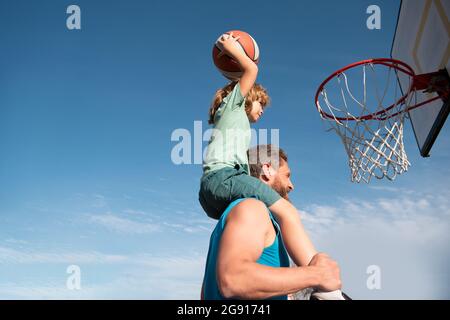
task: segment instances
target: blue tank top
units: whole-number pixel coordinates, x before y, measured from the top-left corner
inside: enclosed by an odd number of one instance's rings
[[[234,206],[246,199],[238,199],[231,203],[224,212],[218,222],[211,236],[210,241],[208,254],[207,258],[203,283],[203,289],[204,299],[209,300],[226,300],[221,294],[216,279],[216,264],[218,251],[221,238],[224,229],[227,216]],[[272,267],[289,267],[289,257],[283,242],[279,226],[269,210],[268,211],[269,215],[276,231],[276,236],[274,242],[270,246],[265,248],[257,261],[260,264]],[[287,300],[287,295],[269,298],[269,300]]]

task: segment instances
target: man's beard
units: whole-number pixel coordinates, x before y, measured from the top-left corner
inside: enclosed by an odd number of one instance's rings
[[[275,179],[272,185],[272,188],[278,193],[279,193],[281,197],[289,201],[289,195],[288,197],[289,189],[284,187],[283,186],[283,185],[278,177],[275,177]]]

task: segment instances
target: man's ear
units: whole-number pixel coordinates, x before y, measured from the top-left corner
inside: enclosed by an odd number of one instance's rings
[[[263,164],[262,167],[262,178],[266,181],[270,180],[274,175],[275,173],[275,171],[271,165],[272,164]]]

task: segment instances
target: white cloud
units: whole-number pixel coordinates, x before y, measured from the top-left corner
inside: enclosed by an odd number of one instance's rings
[[[432,193],[403,190],[387,197],[385,191],[373,189],[384,196],[362,201],[356,198],[340,199],[336,203],[313,204],[302,209],[302,218],[318,249],[330,253],[341,265],[345,291],[356,299],[425,298],[450,298],[448,267],[450,260],[448,245],[450,241],[450,192],[443,190]],[[83,291],[68,291],[61,283],[42,282],[42,276],[37,277],[41,282],[0,283],[0,297],[35,299],[110,299],[128,298],[145,299],[197,299],[204,270],[205,253],[192,256],[157,256],[144,253],[123,255],[107,254],[94,251],[84,252],[46,252],[0,247],[0,265],[25,265],[42,264],[45,269],[48,264],[71,264],[99,266],[111,274],[102,277],[103,283],[83,283]],[[170,221],[152,216],[158,223],[136,221],[149,217],[146,212],[128,209],[122,212],[129,214],[129,219],[111,214],[88,215],[88,221],[118,233],[135,234],[171,231],[210,234],[216,223],[210,219],[191,216],[186,220],[186,212],[180,218],[176,214]],[[367,267],[374,264],[380,266],[382,273],[382,291],[371,291],[366,288]]]
[[[434,193],[412,192],[404,191],[389,197],[375,198],[371,201],[362,201],[358,199],[343,199],[334,205],[311,205],[301,210],[302,219],[314,242],[319,251],[327,251],[341,263],[344,281],[354,298],[382,299],[421,298],[450,298],[450,289],[448,283],[447,266],[450,261],[448,246],[450,242],[450,192],[443,190]],[[383,289],[379,291],[369,291],[365,284],[367,278],[366,269],[371,264],[380,265],[383,276]]]
[[[81,290],[68,290],[65,286],[65,278],[51,279],[41,275],[34,280],[27,280],[12,282],[0,282],[0,298],[5,299],[198,299],[200,291],[206,257],[197,253],[186,256],[171,254],[163,255],[141,254],[134,254],[118,256],[95,252],[88,252],[72,254],[68,254],[37,252],[22,252],[15,250],[0,248],[0,263],[60,263],[69,264],[76,263],[81,266]],[[27,279],[33,279],[33,272],[39,269],[33,264],[29,269]],[[91,267],[100,264],[115,265],[114,269],[102,265],[100,269],[95,269]],[[98,281],[94,275],[99,271],[102,275],[102,280]]]
[[[167,277],[163,277],[158,273],[153,273],[152,270],[132,270],[133,274],[121,275],[109,282],[88,285],[82,282],[81,286],[81,290],[68,290],[65,286],[60,283],[53,283],[47,284],[27,282],[29,283],[18,283],[0,284],[0,297],[5,300],[10,299],[43,300],[52,299],[50,300],[59,299],[67,300],[74,299],[78,300],[115,299],[163,300],[168,299],[198,300],[200,296],[201,284],[201,277],[181,278],[177,278],[175,273]]]
[[[188,223],[175,223],[163,222],[163,225],[169,229],[176,232],[184,232],[186,233],[200,235],[198,234],[204,235],[205,233],[210,234],[213,230],[215,226],[212,222],[204,221],[199,222],[191,221],[187,224]]]
[[[112,231],[125,234],[145,234],[152,233],[160,231],[160,226],[156,224],[135,221],[128,219],[123,218],[112,214],[105,214],[101,215],[91,215],[89,219],[90,222],[103,226]]]
[[[102,195],[98,194],[94,194],[93,196],[94,198],[94,202],[92,206],[96,208],[102,208],[107,207],[107,205],[106,198]]]
[[[60,264],[70,264],[75,263],[92,264],[115,263],[122,263],[127,261],[127,257],[120,255],[103,254],[94,251],[90,252],[76,252],[72,253],[50,252],[41,252],[30,250],[19,250],[6,247],[0,247],[0,264],[4,265],[7,264],[33,264],[37,263]]]
[[[144,216],[148,215],[148,213],[141,210],[126,209],[122,211],[124,212],[124,213],[132,215],[137,215]]]
[[[82,295],[85,295],[85,291],[80,291],[76,290],[72,291],[62,286],[39,285],[31,283],[25,284],[19,284],[10,283],[6,284],[0,284],[0,297],[5,300],[12,299],[26,299],[24,300],[43,299],[45,300],[50,299],[83,299]]]
[[[20,245],[25,245],[29,244],[29,242],[24,240],[12,238],[9,238],[4,240],[7,244],[8,243]]]
[[[381,186],[375,186],[371,185],[370,184],[369,189],[380,191],[392,192],[396,192],[400,191],[400,189],[395,187]]]

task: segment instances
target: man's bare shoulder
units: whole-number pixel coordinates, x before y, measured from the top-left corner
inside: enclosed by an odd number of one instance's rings
[[[258,224],[265,227],[270,222],[270,218],[268,213],[268,209],[265,204],[261,201],[253,198],[249,198],[240,202],[235,206],[231,210],[227,218],[227,223],[234,222],[238,222],[244,224],[250,224],[257,228]]]

